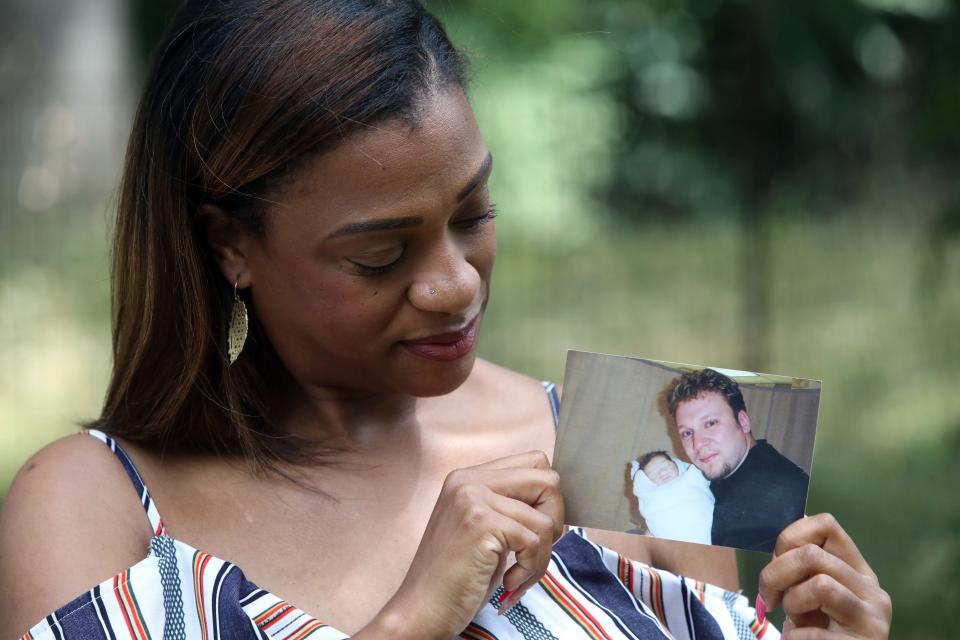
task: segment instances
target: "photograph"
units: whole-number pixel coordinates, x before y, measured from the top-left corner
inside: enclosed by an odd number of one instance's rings
[[[820,381],[747,371],[570,351],[554,464],[561,477],[569,521],[580,525],[680,541],[772,553],[779,533],[805,514],[821,388]]]

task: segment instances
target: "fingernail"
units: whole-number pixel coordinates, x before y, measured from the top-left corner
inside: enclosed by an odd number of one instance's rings
[[[503,590],[501,594],[498,597],[498,604],[501,604],[515,592],[515,590],[507,591],[509,590]]]
[[[766,603],[762,596],[758,593],[755,603],[755,607],[757,618],[760,623],[764,622],[767,609]]]

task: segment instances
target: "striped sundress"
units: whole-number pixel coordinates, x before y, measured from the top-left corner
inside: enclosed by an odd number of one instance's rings
[[[169,536],[156,507],[133,462],[116,441],[100,431],[90,430],[88,434],[101,440],[115,453],[139,494],[154,533],[147,558],[74,599],[31,628],[21,639],[66,640],[302,640],[342,640],[348,636],[246,579],[240,567]],[[777,639],[781,634],[767,621],[759,622],[745,596],[635,562],[590,542],[580,529],[568,531],[555,545],[546,575],[510,610],[499,616],[499,589],[457,638],[469,640],[632,640]],[[554,385],[545,383],[556,421],[559,403]]]

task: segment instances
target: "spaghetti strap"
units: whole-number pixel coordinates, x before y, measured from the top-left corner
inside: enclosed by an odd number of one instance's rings
[[[132,460],[116,441],[102,431],[91,429],[82,432],[101,441],[114,453],[121,463],[139,496],[155,536],[162,536],[166,534],[161,517],[140,474]]]
[[[555,428],[558,427],[559,421],[560,399],[555,382],[541,381],[548,396],[551,408]]]

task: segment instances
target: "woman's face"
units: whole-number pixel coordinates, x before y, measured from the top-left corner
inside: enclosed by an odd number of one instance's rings
[[[387,392],[421,396],[439,395],[453,390],[466,379],[474,362],[477,331],[488,297],[496,243],[487,184],[492,161],[466,98],[459,89],[449,89],[428,100],[416,129],[399,120],[376,126],[312,161],[289,185],[268,196],[273,203],[265,215],[265,236],[240,239],[256,314],[286,367],[300,384],[315,391],[350,395]]]

